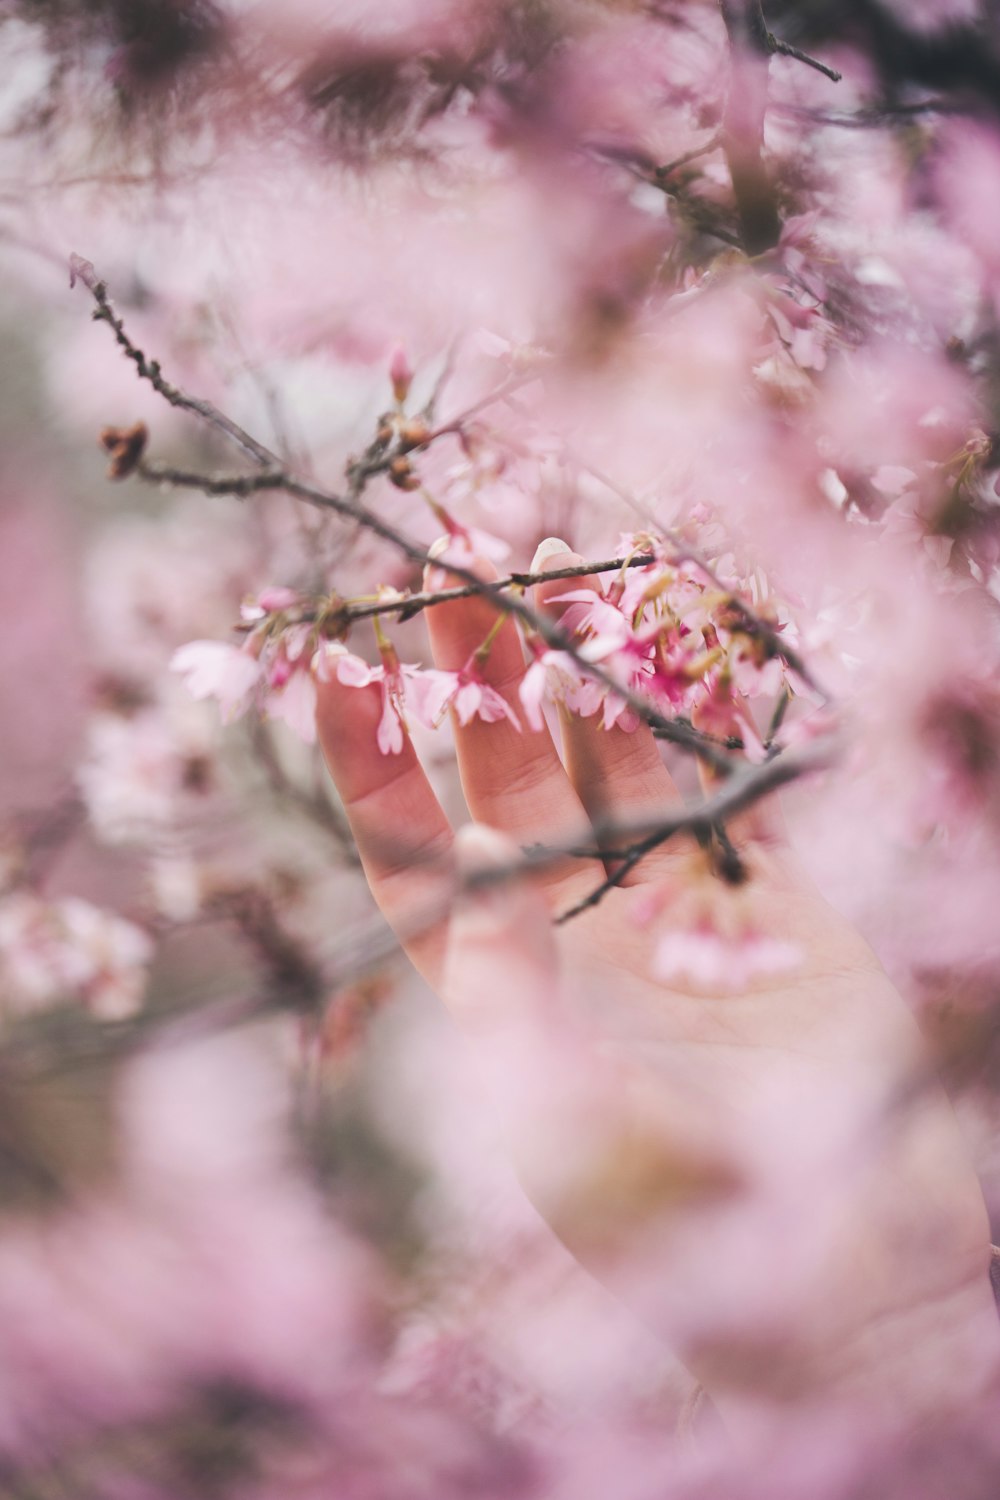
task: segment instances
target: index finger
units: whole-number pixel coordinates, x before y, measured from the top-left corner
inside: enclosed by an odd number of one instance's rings
[[[317,726],[319,741],[351,827],[373,896],[417,968],[431,984],[437,985],[442,971],[447,907],[452,889],[451,857],[454,833],[433,791],[407,734],[398,755],[380,753],[375,734],[383,712],[382,692],[376,683],[357,688],[335,680],[318,683]]]

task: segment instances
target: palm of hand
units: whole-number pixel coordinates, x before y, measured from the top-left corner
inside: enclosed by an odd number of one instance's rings
[[[594,870],[569,861],[546,872],[543,886],[508,885],[428,930],[413,930],[413,916],[447,892],[452,832],[409,742],[391,760],[374,754],[374,729],[383,708],[377,690],[330,684],[321,692],[318,723],[324,751],[350,818],[374,894],[425,976],[496,1059],[510,1058],[509,1081],[542,1035],[538,1076],[571,1073],[568,1087],[515,1089],[513,1149],[528,1194],[581,1260],[630,1295],[634,1286],[615,1269],[653,1225],[670,1289],[661,1307],[640,1296],[642,1315],[661,1320],[716,1395],[760,1377],[762,1349],[776,1389],[822,1382],[899,1390],[914,1342],[947,1333],[961,1361],[978,1360],[992,1314],[987,1276],[989,1237],[982,1198],[948,1104],[925,1076],[905,1108],[892,1103],[921,1079],[925,1066],[913,1019],[866,944],[812,889],[779,835],[756,814],[731,831],[744,841],[752,879],[735,891],[708,874],[701,853],[668,846],[652,856],[596,907],[554,929],[547,913],[571,906],[594,887]],[[563,763],[548,736],[475,720],[455,732],[465,798],[474,817],[514,839],[484,858],[509,857],[517,845],[577,832],[584,816],[628,815],[678,799],[649,732],[600,731],[591,720],[565,722]],[[655,978],[656,947],[663,933],[706,924],[737,945],[747,931],[793,946],[795,966],[734,985],[729,975]],[[490,605],[471,598],[432,610],[430,636],[439,667],[463,666],[494,622]],[[497,637],[484,674],[512,704],[523,668],[519,642],[509,622]],[[718,1313],[689,1335],[678,1331],[677,1308],[702,1303],[714,1276],[719,1286]],[[796,1327],[776,1358],[771,1324],[776,1277]],[[555,1003],[560,1027],[546,1025]]]
[[[930,1077],[916,1025],[867,944],[811,889],[788,853],[759,852],[750,888],[736,893],[714,881],[715,903],[751,911],[755,930],[792,941],[801,955],[794,970],[737,989],[655,979],[652,972],[660,921],[647,922],[650,885],[620,891],[558,933],[556,965],[591,1058],[601,1059],[566,1127],[567,1136],[607,1142],[591,1175],[536,1173],[537,1141],[552,1121],[523,1121],[519,1169],[529,1195],[582,1261],[629,1296],[629,1271],[616,1278],[615,1265],[643,1225],[651,1224],[660,1265],[670,1266],[670,1292],[661,1316],[691,1366],[717,1395],[748,1377],[760,1389],[762,1363],[779,1392],[817,1382],[858,1387],[899,1386],[915,1338],[933,1347],[962,1343],[967,1322],[992,1340],[992,1310],[987,1281],[989,1233],[981,1193],[949,1105]],[[730,1283],[717,1311],[686,1337],[677,1331],[677,1309],[705,1303],[713,1277]],[[705,880],[696,854],[665,876],[671,891]],[[776,1285],[787,1322],[780,1360],[773,1350]],[[664,915],[686,905],[682,894]]]

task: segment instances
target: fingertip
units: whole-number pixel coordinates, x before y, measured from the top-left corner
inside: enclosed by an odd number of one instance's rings
[[[589,589],[597,593],[597,579],[590,575],[569,578],[556,578],[549,582],[541,582],[535,585],[534,594],[536,606],[557,619],[565,610],[565,606],[558,602],[559,596],[571,590]],[[561,542],[559,550],[544,551],[547,544],[543,542],[536,552],[531,572],[558,572],[564,569],[584,566],[584,558]],[[559,539],[546,539],[550,542],[555,542]]]
[[[349,685],[335,679],[317,682],[317,731],[323,754],[351,829],[375,899],[419,969],[435,984],[439,981],[443,962],[444,935],[441,921],[451,888],[451,829],[429,783],[410,740],[400,724],[394,749],[378,732],[392,706],[385,703],[380,684]]]
[[[428,633],[436,665],[445,670],[462,670],[471,654],[481,645],[497,620],[498,605],[489,594],[473,593],[434,605],[427,612]],[[429,591],[445,590],[467,584],[469,580],[451,573],[447,561],[425,569],[424,584]],[[487,559],[475,555],[463,565],[463,569],[485,584],[493,583],[500,577],[496,567]],[[517,662],[521,660],[519,639],[514,624],[509,615],[500,635]]]
[[[450,571],[447,553],[456,545],[454,536],[445,534],[432,543],[427,552],[428,558],[434,560],[425,566],[423,574],[424,589],[437,590],[459,585],[466,581]],[[474,554],[462,565],[466,573],[470,572],[483,583],[495,582],[500,576],[495,566],[488,559]]]
[[[547,570],[548,567],[555,565],[554,560],[558,558],[563,559],[573,551],[563,539],[556,537],[547,537],[540,542],[532,558],[529,568],[531,573]]]
[[[519,722],[523,709],[520,692],[526,670],[524,649],[517,621],[492,592],[437,603],[427,611],[427,628],[435,666],[442,671],[471,674],[501,696],[511,713],[486,719],[475,715],[465,723],[455,722],[454,735],[463,789],[471,817],[535,843],[547,833],[556,836],[567,835],[583,821],[583,810],[570,786],[549,732],[523,734]],[[546,883],[551,886],[578,885],[587,877],[579,871],[562,868],[546,871]]]

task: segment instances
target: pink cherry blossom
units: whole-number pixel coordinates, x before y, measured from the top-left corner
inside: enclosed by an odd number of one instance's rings
[[[720,669],[711,673],[697,699],[693,712],[694,720],[698,727],[722,740],[732,737],[742,740],[747,758],[759,762],[765,758],[766,752],[761,735],[747,706],[734,691],[733,681],[726,669]]]
[[[448,677],[452,679],[447,688],[446,706],[453,710],[460,724],[465,726],[476,716],[489,724],[505,718],[520,730],[520,724],[515,712],[502,696],[482,679],[474,664],[470,663],[461,672],[453,674],[441,674],[431,671],[422,674],[424,678]]]
[[[632,637],[631,625],[622,610],[599,594],[589,590],[571,588],[567,592],[552,596],[552,602],[571,605],[561,616],[561,625],[568,633],[585,637],[594,659],[625,647]]]
[[[170,669],[182,674],[193,697],[202,699],[214,696],[219,702],[224,720],[228,722],[246,712],[262,679],[262,669],[259,661],[244,651],[223,642],[202,640],[191,642],[178,648],[170,659]]]
[[[290,674],[280,688],[268,693],[264,701],[264,710],[269,718],[283,722],[306,744],[314,744],[316,736],[315,720],[316,712],[316,684],[308,670],[299,670]]]
[[[516,713],[497,691],[484,682],[470,675],[460,680],[452,705],[460,724],[467,725],[473,717],[478,717],[489,723],[505,718],[519,729],[520,725]]]
[[[393,755],[401,753],[405,740],[405,721],[403,715],[404,681],[418,669],[401,666],[392,653],[378,667],[371,667],[337,643],[327,643],[314,657],[314,666],[320,680],[329,680],[332,676],[345,685],[353,687],[365,687],[373,683],[380,684],[382,695],[382,711],[376,734],[377,745],[380,753]]]
[[[116,1020],[134,1013],[141,1003],[153,946],[147,934],[136,925],[79,897],[68,897],[48,903],[23,891],[0,899],[0,969],[5,979],[7,1003],[14,1010],[40,1008],[77,998],[100,1019]]]
[[[293,608],[301,602],[300,595],[294,590],[284,586],[274,586],[261,591],[257,597],[256,604],[263,613],[275,613]]]
[[[108,713],[93,715],[87,727],[87,750],[78,767],[77,778],[91,821],[101,837],[112,843],[147,837],[151,828],[168,826],[177,805],[184,775],[184,761],[176,728],[160,715],[149,711],[129,717]]]
[[[548,649],[537,656],[529,666],[519,686],[519,698],[529,725],[537,732],[544,728],[543,701],[563,705],[568,711],[587,718],[598,711],[605,693],[603,686],[587,675],[575,659],[564,652]]]

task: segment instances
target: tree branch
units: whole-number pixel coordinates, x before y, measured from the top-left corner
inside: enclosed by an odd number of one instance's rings
[[[722,137],[722,130],[715,130],[705,143],[684,153],[665,164],[655,166],[652,170],[653,177],[658,181],[663,181],[684,166],[710,153],[721,145]]]
[[[494,403],[498,402],[539,378],[538,370],[530,368],[514,372],[497,387],[445,422],[431,431],[426,439],[426,443],[446,434],[460,432],[467,422]]]
[[[722,147],[727,161],[747,255],[754,256],[773,248],[780,238],[781,224],[774,187],[763,159],[763,131],[768,99],[770,48],[759,0],[721,0],[721,9],[730,44],[730,79],[722,125]]]
[[[668,719],[642,696],[615,679],[611,673],[585,657],[576,642],[546,616],[539,613],[514,594],[504,592],[512,586],[509,581],[484,582],[471,569],[455,562],[441,563],[419,543],[382,518],[359,499],[340,495],[280,472],[265,475],[209,478],[207,493],[243,496],[256,491],[271,490],[281,491],[356,522],[398,549],[408,560],[423,568],[435,566],[460,579],[470,592],[491,600],[498,609],[515,617],[533,630],[550,648],[568,654],[587,675],[614,693],[661,737],[695,755],[727,777],[733,769],[732,759],[721,747],[685,721]],[[143,474],[160,482],[201,489],[201,475],[175,470],[145,470]],[[353,474],[372,474],[388,466],[385,457],[367,466],[355,467]],[[356,476],[352,483],[358,488]]]
[[[953,101],[932,98],[909,104],[884,103],[853,112],[838,112],[784,103],[771,105],[772,112],[783,118],[806,122],[819,126],[850,129],[871,129],[886,128],[907,123],[924,115],[947,115],[968,113],[967,108]]]
[[[832,81],[837,82],[842,81],[842,74],[830,66],[774,36],[768,31],[769,48],[772,53],[792,58],[818,71]]]
[[[768,104],[769,65],[772,54],[791,56],[839,82],[840,73],[775,37],[767,27],[761,0],[720,0],[722,16],[729,37],[731,65],[730,84],[722,124],[721,141],[729,168],[747,252],[751,257],[773,248],[780,238],[781,223],[775,190],[764,161],[764,122]]]
[[[615,558],[539,573],[513,572],[487,586],[480,580],[449,589],[408,594],[400,598],[355,603],[345,600],[334,613],[345,622],[384,615],[398,614],[401,620],[408,620],[426,608],[476,595],[562,579],[569,579],[646,565],[655,559],[647,553],[628,558]],[[760,639],[771,654],[785,661],[802,681],[829,702],[829,697],[798,651],[783,640],[778,630],[739,596],[723,585],[706,559],[675,532],[665,534],[677,551],[676,561],[688,560],[718,589],[729,596],[730,607],[741,616],[743,633]],[[277,489],[300,494],[299,482],[281,471],[242,476],[212,476],[174,468],[141,464],[136,472],[149,482],[196,489],[210,495],[232,495],[242,499],[254,493]],[[310,494],[300,496],[317,505],[334,505],[336,497],[309,486]],[[418,547],[419,560],[426,564],[427,555]],[[359,518],[352,507],[343,512]],[[395,541],[398,535],[395,531],[386,539]],[[454,565],[447,565],[450,572],[459,571]]]
[[[622,863],[602,881],[588,895],[555,918],[559,925],[598,905],[645,856],[682,831],[709,839],[728,821],[774,791],[831,764],[840,750],[840,741],[831,735],[800,751],[789,751],[744,771],[735,772],[709,799],[664,816],[624,820],[598,820],[593,824],[594,848],[604,858],[621,859]],[[593,857],[590,847],[577,842],[558,845],[533,846],[526,849],[522,860],[505,867],[492,868],[473,878],[473,885],[509,879],[568,857]]]
[[[123,321],[116,313],[110,300],[105,282],[99,279],[91,263],[74,254],[70,262],[70,283],[71,289],[78,280],[89,290],[96,304],[92,319],[108,324],[125,356],[133,362],[140,378],[148,381],[161,397],[173,407],[191,412],[226,435],[260,465],[280,466],[281,459],[265,447],[208,401],[189,396],[164,378],[158,361],[148,359],[127,334]]]
[[[73,256],[70,282],[81,279],[97,301],[96,317],[110,324],[118,341],[138,369],[170,403],[195,412],[231,436],[261,461],[275,466],[260,474],[244,476],[208,476],[178,469],[160,469],[141,464],[137,471],[149,481],[245,498],[254,492],[280,491],[358,524],[396,548],[408,560],[423,569],[439,563],[421,544],[373,511],[360,497],[370,478],[386,470],[407,451],[377,435],[360,458],[347,465],[348,493],[339,495],[284,471],[276,457],[209,404],[198,402],[162,379],[157,362],[149,362],[131,340],[111,306],[104,283],[98,279],[92,265]],[[725,748],[683,719],[667,719],[643,695],[618,682],[611,673],[585,656],[576,641],[545,615],[534,610],[511,590],[514,579],[485,582],[471,569],[452,561],[443,566],[471,592],[491,600],[497,609],[519,619],[551,648],[569,655],[584,673],[621,699],[658,736],[695,755],[725,777],[731,775],[735,764]],[[447,432],[458,431],[470,415],[536,377],[535,371],[512,375],[499,388],[423,440],[421,447]]]

